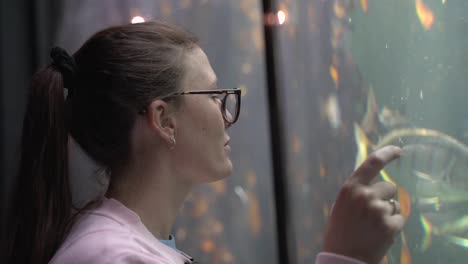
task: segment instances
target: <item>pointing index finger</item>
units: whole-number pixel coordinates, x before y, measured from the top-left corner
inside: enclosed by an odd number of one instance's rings
[[[377,150],[368,157],[358,168],[351,176],[348,180],[350,182],[358,183],[366,185],[370,184],[370,183],[388,163],[395,159],[400,157],[401,153],[401,149],[395,146],[389,145]]]

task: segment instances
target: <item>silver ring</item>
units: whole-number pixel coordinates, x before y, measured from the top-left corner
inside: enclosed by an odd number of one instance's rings
[[[399,213],[399,208],[398,201],[396,201],[396,200],[392,198],[387,201],[392,205],[392,207],[393,209],[391,215],[395,215],[395,214]]]

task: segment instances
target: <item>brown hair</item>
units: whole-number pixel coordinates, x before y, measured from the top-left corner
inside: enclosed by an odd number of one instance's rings
[[[116,170],[129,159],[130,147],[130,133],[138,112],[156,98],[165,97],[177,92],[183,74],[182,59],[185,53],[197,46],[197,39],[190,33],[175,26],[160,22],[147,22],[109,28],[95,34],[73,55],[74,63],[73,74],[66,74],[61,66],[53,63],[38,71],[33,77],[23,127],[20,164],[11,209],[7,259],[7,263],[47,263],[63,241],[74,218],[68,175],[68,133],[72,136],[87,153],[106,170]],[[65,101],[64,85],[68,88],[68,95]]]

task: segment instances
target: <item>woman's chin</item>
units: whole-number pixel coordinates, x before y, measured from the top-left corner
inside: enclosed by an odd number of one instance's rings
[[[233,166],[231,160],[228,158],[221,168],[219,168],[216,174],[216,176],[211,179],[210,182],[219,181],[217,180],[222,180],[232,175],[233,171]]]

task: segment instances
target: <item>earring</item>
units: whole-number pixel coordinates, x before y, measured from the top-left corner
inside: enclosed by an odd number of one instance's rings
[[[176,144],[176,141],[174,137],[172,136],[170,137],[171,143],[169,149],[171,150],[175,148]]]

